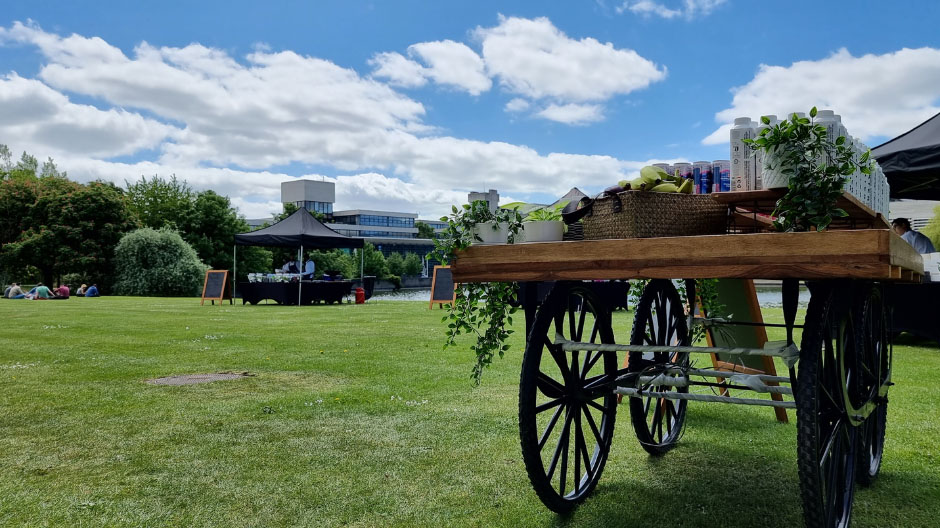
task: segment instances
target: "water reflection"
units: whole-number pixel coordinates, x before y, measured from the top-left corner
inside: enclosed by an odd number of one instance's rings
[[[370,300],[379,302],[392,301],[410,301],[429,302],[430,296],[430,289],[409,289],[411,290],[388,291],[377,291]],[[781,307],[781,293],[779,288],[767,287],[757,288],[758,301],[761,306],[767,308],[777,308]],[[809,301],[810,296],[808,290],[801,286],[799,298],[799,303],[800,307],[805,308]]]

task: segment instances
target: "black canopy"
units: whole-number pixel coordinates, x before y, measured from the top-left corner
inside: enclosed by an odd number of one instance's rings
[[[888,179],[891,188],[890,197],[902,199],[940,200],[940,113],[934,116],[911,130],[873,149],[871,154],[879,163]]]
[[[290,216],[268,227],[254,231],[235,235],[235,245],[294,247],[302,247],[308,249],[363,248],[364,244],[362,238],[354,238],[343,235],[325,226],[315,218],[304,208],[300,208]]]

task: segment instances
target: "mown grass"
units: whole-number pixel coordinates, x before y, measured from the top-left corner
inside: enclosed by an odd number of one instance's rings
[[[678,447],[660,460],[648,457],[634,439],[626,407],[621,407],[610,461],[595,494],[569,518],[547,512],[530,489],[518,446],[516,407],[522,340],[521,317],[511,352],[487,371],[481,388],[470,386],[471,354],[467,348],[442,350],[441,311],[416,302],[375,302],[365,305],[304,307],[200,305],[196,299],[103,298],[50,302],[0,301],[0,526],[550,526],[794,526],[802,524],[795,456],[795,426],[775,423],[771,410],[695,403],[689,407],[688,428]],[[940,513],[940,393],[940,355],[935,347],[897,346],[883,473],[873,487],[856,493],[855,526],[936,526]],[[223,371],[251,372],[253,377],[191,386],[154,386],[143,381],[160,376]],[[616,333],[625,336],[629,325],[627,314],[617,314]]]

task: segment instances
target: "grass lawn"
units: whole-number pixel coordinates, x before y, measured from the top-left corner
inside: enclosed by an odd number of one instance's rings
[[[487,371],[481,388],[470,387],[471,353],[468,348],[443,350],[442,311],[417,302],[375,302],[365,305],[303,307],[205,305],[193,299],[106,298],[53,302],[0,301],[0,526],[510,526],[514,528],[561,526],[798,526],[802,524],[797,476],[795,426],[776,424],[769,409],[691,402],[687,430],[678,447],[661,459],[650,459],[634,439],[626,406],[622,406],[610,460],[595,494],[568,519],[546,511],[531,489],[520,457],[516,411],[522,340],[522,316],[511,353]],[[891,390],[884,466],[876,485],[856,493],[854,526],[936,527],[940,515],[940,351],[907,344],[895,348],[895,386]],[[160,386],[143,383],[153,377],[218,371],[251,372],[254,377],[189,386]],[[627,314],[617,314],[617,336],[627,335]]]

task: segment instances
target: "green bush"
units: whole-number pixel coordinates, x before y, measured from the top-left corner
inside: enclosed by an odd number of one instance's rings
[[[406,276],[415,276],[420,275],[423,271],[423,263],[421,257],[415,253],[408,253],[405,257],[403,264],[403,269],[401,275]]]
[[[315,275],[320,278],[325,271],[334,270],[340,271],[345,278],[358,277],[359,273],[359,263],[348,253],[340,249],[336,249],[328,251],[322,250],[310,252],[315,264]]]
[[[194,249],[174,230],[167,228],[156,230],[149,228],[143,228],[131,232],[122,237],[115,250],[117,277],[115,292],[120,295],[153,296],[192,296],[199,295],[207,267],[198,257]]]
[[[395,290],[399,290],[402,286],[401,279],[399,276],[390,274],[383,279],[391,282]]]
[[[931,240],[935,248],[936,249],[940,250],[940,205],[934,208],[934,216],[927,225],[921,232]]]
[[[400,276],[404,274],[404,259],[400,253],[392,253],[386,258],[386,262],[389,274],[394,275]]]

